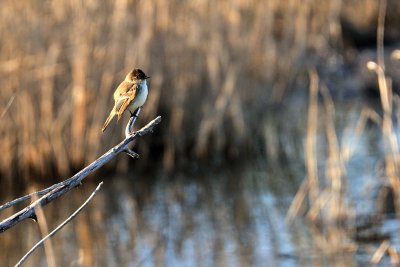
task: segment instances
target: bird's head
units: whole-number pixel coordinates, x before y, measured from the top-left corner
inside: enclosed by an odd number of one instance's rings
[[[151,78],[145,74],[141,69],[134,69],[128,73],[125,79],[125,80],[130,82],[141,81]]]

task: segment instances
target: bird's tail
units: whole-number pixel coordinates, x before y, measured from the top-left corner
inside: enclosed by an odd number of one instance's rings
[[[101,132],[104,132],[108,125],[115,115],[116,114],[114,110],[115,109],[113,109],[108,117],[105,122],[101,130],[103,131]]]

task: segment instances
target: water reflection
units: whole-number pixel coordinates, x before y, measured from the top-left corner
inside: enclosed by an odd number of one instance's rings
[[[268,177],[261,161],[254,166],[244,166],[226,171],[209,170],[203,174],[190,176],[179,174],[169,177],[162,173],[148,175],[139,178],[134,173],[128,177],[110,177],[106,179],[102,190],[80,216],[53,238],[53,242],[57,264],[65,266],[131,266],[245,266],[268,262],[272,263],[282,261],[278,255],[282,253],[292,254],[293,250],[284,221],[285,209],[270,192]],[[40,237],[35,223],[28,221],[3,234],[2,237],[9,240],[2,249],[8,252],[1,255],[1,261],[9,267]],[[70,195],[44,209],[50,227],[53,228],[85,199],[94,185],[85,184]],[[45,253],[41,249],[29,259],[28,266],[45,266]],[[158,181],[151,184],[143,179]],[[11,237],[19,234],[19,238]]]
[[[53,245],[57,266],[308,266],[355,266],[361,263],[367,263],[375,246],[361,243],[345,252],[329,256],[318,251],[318,236],[304,220],[296,220],[290,225],[284,223],[288,208],[305,175],[302,144],[304,139],[305,117],[293,118],[294,114],[305,114],[305,106],[297,105],[296,109],[288,106],[276,113],[277,117],[271,116],[271,122],[267,122],[266,132],[267,138],[266,148],[277,153],[267,158],[248,159],[219,168],[208,168],[180,174],[168,175],[161,170],[141,175],[133,173],[116,177],[104,177],[104,187],[79,216],[53,238]],[[347,176],[348,200],[359,214],[372,212],[375,208],[372,188],[379,183],[378,176],[382,151],[380,143],[380,128],[372,124],[367,126],[362,134],[354,135],[354,128],[365,102],[343,103],[338,110],[336,125],[341,144],[352,144],[354,152],[346,164]],[[39,227],[31,221],[27,221],[2,234],[0,260],[3,266],[12,266],[40,238]],[[53,229],[84,201],[96,184],[88,182],[44,209],[49,229]],[[26,266],[47,266],[45,249],[41,249],[28,259]],[[398,220],[387,221],[383,224],[382,229],[399,229]],[[326,149],[321,138],[318,148],[322,159]],[[398,244],[399,237],[392,236],[394,245]],[[268,147],[275,140],[276,148]],[[319,127],[324,130],[324,119]]]

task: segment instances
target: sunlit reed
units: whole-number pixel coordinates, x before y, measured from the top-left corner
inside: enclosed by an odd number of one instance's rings
[[[152,1],[62,1],[43,6],[41,0],[24,3],[7,0],[2,3],[3,14],[0,18],[0,35],[2,39],[0,50],[0,78],[3,86],[0,93],[1,117],[0,142],[2,149],[1,174],[9,184],[13,183],[10,177],[52,179],[55,175],[65,176],[73,169],[79,168],[91,161],[120,139],[124,127],[111,125],[111,131],[103,136],[99,130],[112,103],[112,92],[125,73],[134,67],[140,67],[151,76],[149,98],[140,115],[139,126],[156,115],[164,116],[160,138],[140,143],[138,149],[144,158],[155,155],[163,160],[164,168],[173,169],[187,158],[239,157],[239,151],[257,152],[264,135],[259,130],[259,124],[266,116],[265,108],[272,102],[282,100],[298,74],[304,71],[300,63],[310,48],[315,51],[322,49],[327,45],[322,36],[330,36],[329,26],[337,23],[338,11],[337,0],[322,3],[316,0],[301,4],[291,1],[289,5],[277,0],[265,1],[202,2]],[[159,151],[150,150],[153,145],[163,150]],[[311,12],[315,8],[320,12]]]

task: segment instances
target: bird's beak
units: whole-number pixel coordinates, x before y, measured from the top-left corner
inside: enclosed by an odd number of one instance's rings
[[[146,76],[145,79],[150,79],[152,77]]]

